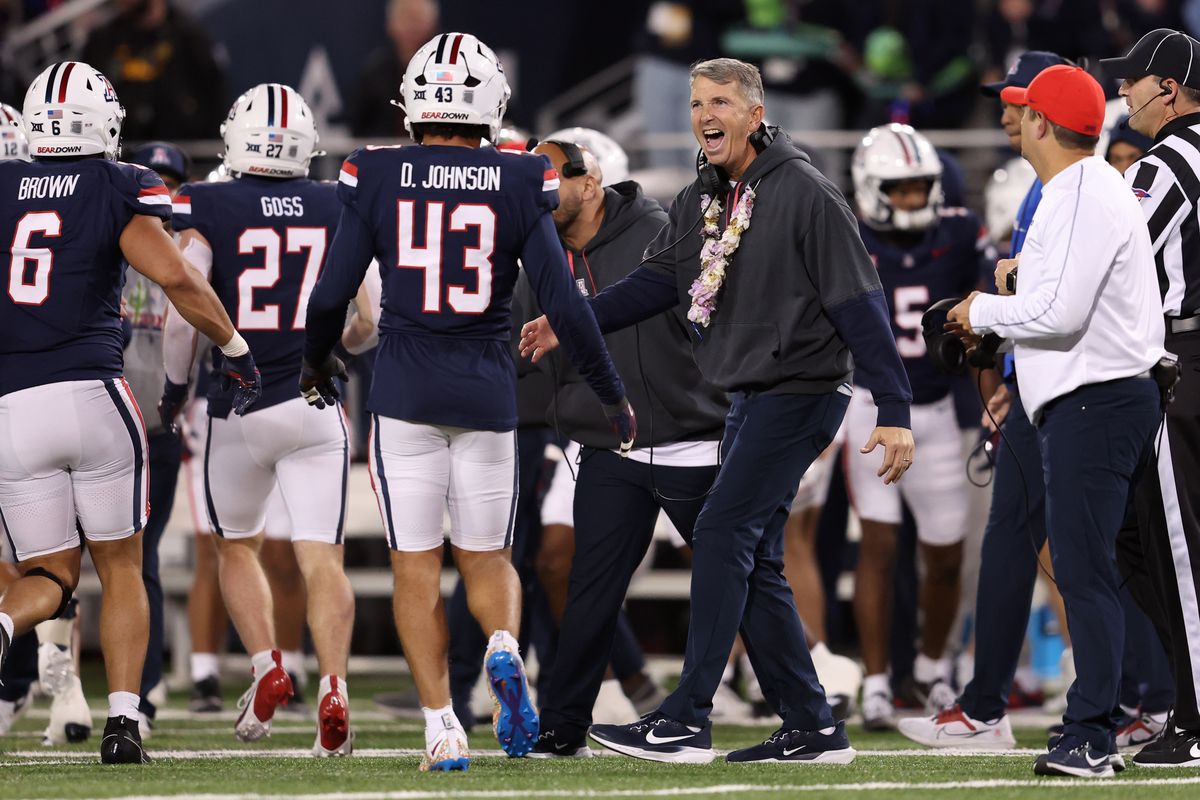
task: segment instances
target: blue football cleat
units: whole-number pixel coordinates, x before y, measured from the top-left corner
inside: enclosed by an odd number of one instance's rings
[[[529,753],[536,742],[539,732],[539,718],[530,700],[523,663],[519,655],[507,649],[496,649],[488,654],[485,664],[488,678],[488,687],[494,703],[493,726],[498,743],[509,757],[522,757]]]

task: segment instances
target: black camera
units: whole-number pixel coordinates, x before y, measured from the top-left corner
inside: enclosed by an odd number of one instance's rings
[[[931,359],[940,370],[948,374],[962,374],[968,365],[981,369],[990,369],[996,366],[996,353],[1003,340],[998,335],[990,333],[983,336],[978,346],[969,353],[958,335],[945,329],[949,311],[960,302],[962,298],[947,298],[932,305],[922,316],[922,333]]]
[[[1015,267],[1005,275],[1005,285],[1006,291],[1010,294],[1015,294],[1017,285],[1017,276],[1018,268]]]

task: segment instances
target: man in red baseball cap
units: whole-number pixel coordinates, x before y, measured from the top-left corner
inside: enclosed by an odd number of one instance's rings
[[[1099,83],[1081,68],[1063,64],[1046,68],[1036,76],[1027,88],[1009,87],[1002,90],[1001,99],[1009,104],[1026,106],[1025,121],[1030,121],[1031,111],[1035,113],[1032,121],[1035,126],[1042,124],[1038,117],[1043,118],[1050,123],[1056,141],[1061,147],[1079,153],[1073,160],[1092,155],[1103,125],[1105,100],[1103,90]],[[1027,151],[1024,128],[1022,134],[1022,154],[1037,168],[1037,164]],[[1037,169],[1044,182],[1048,179]]]
[[[1016,269],[1016,258],[999,262],[996,275],[1002,296],[973,293],[948,313],[949,326],[974,345],[979,335],[994,333],[1014,343],[1016,374],[1025,411],[1037,430],[1045,484],[1046,519],[1055,576],[1065,602],[1077,678],[1068,696],[1062,731],[1035,764],[1036,774],[1102,778],[1125,766],[1116,746],[1111,711],[1117,699],[1124,636],[1119,577],[1112,556],[1137,467],[1152,449],[1164,401],[1150,376],[1164,353],[1162,308],[1150,235],[1137,201],[1118,172],[1094,154],[1104,115],[1103,91],[1097,82],[1081,69],[1063,65],[1046,68],[1026,88],[1005,88],[1002,100],[1023,107],[1020,148],[1045,186],[1020,256],[1020,278],[1011,292],[1004,278]]]

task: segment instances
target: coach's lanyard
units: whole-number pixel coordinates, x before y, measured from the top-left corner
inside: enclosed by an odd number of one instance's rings
[[[598,292],[596,284],[586,257],[586,253],[581,251],[580,255],[584,265],[591,291],[591,296],[595,296]],[[572,277],[575,277],[574,254],[569,250],[565,250]]]

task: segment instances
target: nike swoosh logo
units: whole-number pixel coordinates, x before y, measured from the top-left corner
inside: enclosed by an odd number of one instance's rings
[[[798,747],[793,749],[784,749],[783,754],[785,756],[790,756],[802,750],[806,749],[806,746],[802,745]]]
[[[1191,746],[1189,753],[1193,758],[1200,758],[1200,743]]]
[[[645,741],[649,744],[654,745],[665,744],[680,741],[686,739],[692,738],[694,734],[689,734],[680,736],[668,737],[658,737],[654,731],[650,731],[645,737]]]
[[[1089,766],[1094,767],[1100,766],[1109,762],[1109,757],[1106,755],[1097,760],[1093,760],[1089,755],[1085,755],[1085,759]]]
[[[569,743],[559,743],[554,745],[555,751],[562,751],[566,749],[570,746]]]

